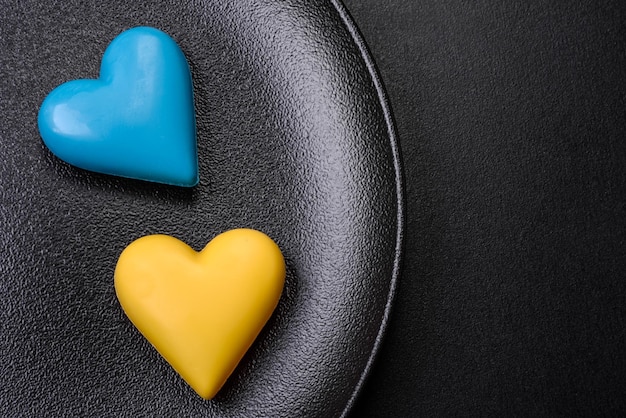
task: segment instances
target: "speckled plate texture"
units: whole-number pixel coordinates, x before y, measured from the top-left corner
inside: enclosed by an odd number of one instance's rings
[[[385,327],[398,274],[402,229],[402,192],[398,151],[389,108],[369,55],[342,5],[332,1],[247,0],[229,1],[34,1],[0,0],[0,382],[0,416],[198,416],[327,417],[347,414],[370,367]],[[177,237],[198,250],[220,232],[237,227],[257,228],[271,236],[282,248],[288,267],[286,285],[277,310],[218,396],[212,401],[202,401],[143,338],[121,311],[113,287],[113,273],[119,253],[132,241],[147,234],[162,233]],[[172,35],[187,56],[193,76],[201,179],[197,188],[185,189],[95,174],[69,166],[52,155],[41,142],[36,125],[37,110],[45,96],[57,85],[75,78],[97,78],[102,53],[113,38],[127,28],[142,25],[154,26]]]

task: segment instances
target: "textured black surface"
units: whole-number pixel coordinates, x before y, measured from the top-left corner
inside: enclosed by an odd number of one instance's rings
[[[68,1],[58,2],[2,0],[0,4],[0,387],[0,416],[338,416],[347,409],[366,369],[385,320],[397,266],[400,211],[397,154],[377,82],[341,14],[330,1],[207,1],[185,2]],[[287,286],[276,313],[226,385],[211,403],[199,399],[126,320],[115,298],[112,279],[116,259],[124,247],[138,237],[153,233],[171,234],[198,249],[219,232],[236,227],[258,228],[274,238],[283,250],[288,266]],[[155,26],[169,33],[179,44],[190,62],[195,87],[201,183],[189,190],[94,174],[70,167],[52,156],[43,146],[36,129],[37,110],[45,95],[62,81],[97,76],[101,55],[109,42],[124,29],[139,25]]]
[[[390,98],[404,159],[407,209],[404,261],[390,323],[378,359],[355,407],[354,417],[421,416],[622,416],[626,415],[626,48],[626,1],[522,1],[344,0],[373,55]]]

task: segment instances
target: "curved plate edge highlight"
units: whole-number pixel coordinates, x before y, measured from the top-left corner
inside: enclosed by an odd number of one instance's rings
[[[372,56],[367,47],[364,39],[347,9],[340,0],[330,0],[359,50],[374,84],[386,122],[390,146],[392,151],[396,182],[397,214],[397,226],[395,255],[393,272],[383,318],[371,352],[369,358],[358,382],[341,416],[346,417],[352,408],[368,377],[380,349],[389,321],[401,268],[402,252],[404,237],[404,191],[401,154],[391,107],[385,90]]]

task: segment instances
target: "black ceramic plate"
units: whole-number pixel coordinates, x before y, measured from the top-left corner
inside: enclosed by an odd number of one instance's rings
[[[330,1],[227,0],[141,2],[44,1],[0,0],[0,32],[0,415],[46,416],[334,416],[346,414],[363,381],[384,330],[397,275],[401,232],[401,190],[397,148],[385,99],[367,53],[343,7]],[[260,229],[278,241],[289,265],[286,286],[277,311],[216,399],[202,402],[128,322],[115,298],[112,279],[116,260],[123,248],[139,236],[155,233],[170,234],[199,249],[220,232],[239,226]],[[143,24],[168,32],[182,47],[192,68],[198,125],[200,185],[190,190],[95,174],[71,167],[51,155],[39,138],[35,120],[40,103],[55,86],[75,78],[96,78],[101,56],[108,43],[124,29]]]

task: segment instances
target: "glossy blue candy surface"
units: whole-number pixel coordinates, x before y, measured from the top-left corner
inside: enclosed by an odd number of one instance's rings
[[[39,130],[44,142],[55,155],[68,163],[87,170],[124,177],[190,187],[198,184],[198,171],[195,116],[191,75],[185,56],[173,39],[163,32],[150,27],[136,27],[123,32],[113,40],[106,50],[102,60],[99,80],[83,79],[67,82],[54,89],[43,102],[38,115]]]

